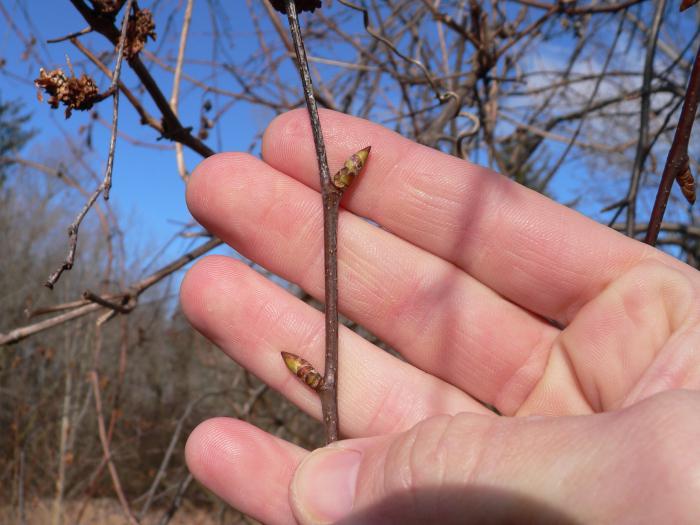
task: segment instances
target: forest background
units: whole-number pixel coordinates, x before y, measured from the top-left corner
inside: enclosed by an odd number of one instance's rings
[[[252,523],[192,481],[181,454],[187,434],[200,420],[217,415],[245,418],[279,436],[311,449],[323,441],[320,426],[227,358],[189,327],[177,304],[178,286],[190,260],[211,252],[242,258],[194,223],[185,206],[184,189],[189,174],[203,157],[219,151],[247,151],[259,156],[261,134],[275,115],[304,105],[287,22],[267,0],[142,0],[133,4],[134,33],[121,67],[118,128],[109,201],[97,195],[105,176],[113,124],[111,77],[117,61],[113,32],[121,27],[125,2],[118,0],[0,0],[0,259],[0,523]],[[643,238],[681,110],[699,43],[700,11],[696,5],[680,13],[681,1],[435,0],[336,0],[300,17],[319,105],[375,121],[426,145],[486,166],[628,235]],[[698,267],[700,230],[694,210],[674,184],[657,246]],[[72,245],[66,229],[79,218],[83,211],[72,269],[60,271]],[[320,308],[316,299],[249,261],[258,270],[290,288],[301,299]],[[50,87],[62,82],[74,89],[52,107]],[[700,149],[691,137],[688,167],[697,174]],[[348,318],[342,321],[377,344],[384,344]]]

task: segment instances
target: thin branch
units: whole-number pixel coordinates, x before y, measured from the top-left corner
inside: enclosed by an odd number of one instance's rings
[[[83,35],[87,34],[93,31],[89,26],[79,31],[71,33],[62,37],[47,40],[46,42],[51,44],[55,43],[59,43],[67,40],[71,40]]]
[[[193,0],[188,0],[185,11],[181,32],[178,52],[173,82],[172,95],[171,93],[170,105],[174,114],[178,116],[178,102],[180,90],[180,84],[185,51],[192,14]],[[183,181],[186,183],[188,179],[184,159],[183,146],[177,141],[175,145],[176,151],[176,157],[178,172]]]
[[[326,443],[330,443],[338,440],[339,428],[337,397],[338,364],[338,314],[337,305],[338,301],[337,278],[337,230],[340,198],[342,194],[331,182],[325,146],[311,79],[294,0],[285,0],[289,24],[295,50],[313,135],[319,169],[323,204],[325,289],[325,366],[324,385],[319,394],[321,399],[323,416],[326,434]]]
[[[636,208],[638,191],[645,161],[649,151],[648,147],[649,139],[649,117],[651,102],[651,87],[654,59],[656,52],[659,33],[666,3],[666,0],[658,0],[652,24],[651,32],[648,39],[643,76],[642,93],[640,107],[640,122],[639,137],[635,154],[635,158],[626,201],[627,210],[626,223],[626,234],[632,237],[636,218]]]
[[[212,239],[161,268],[152,274],[131,285],[122,296],[130,296],[134,301],[148,289],[195,259],[221,245],[222,241],[217,238]],[[86,304],[70,311],[36,323],[18,328],[4,334],[0,334],[0,346],[13,344],[35,334],[89,314],[98,310],[103,307],[95,302]],[[107,294],[100,297],[107,300],[116,296]]]
[[[404,60],[417,66],[422,72],[434,92],[437,99],[442,103],[446,102],[450,98],[456,99],[457,95],[451,91],[441,92],[438,87],[428,69],[421,61],[413,59],[401,53],[395,45],[388,39],[373,29],[369,23],[369,13],[364,7],[356,5],[346,0],[339,0],[339,2],[347,7],[360,12],[363,16],[363,23],[366,31],[374,38],[382,42],[388,47],[397,55]]]
[[[193,479],[193,475],[189,472],[179,484],[177,491],[170,506],[163,515],[158,525],[167,525],[180,507],[182,503],[183,497]]]
[[[133,310],[135,303],[129,300],[126,304],[119,304],[96,294],[88,290],[87,290],[82,293],[84,299],[119,313],[126,314]],[[124,299],[128,299],[127,295]]]
[[[110,88],[113,98],[113,110],[112,125],[107,162],[104,179],[91,195],[68,229],[69,245],[67,256],[63,262],[47,279],[45,286],[52,289],[64,271],[72,269],[74,263],[78,240],[79,228],[84,218],[101,193],[103,193],[104,199],[108,200],[111,186],[117,133],[119,96],[118,81],[120,74],[129,15],[130,10],[134,0],[128,0],[123,20],[117,53],[117,57]]]
[[[599,76],[583,111],[583,115],[580,119],[570,141],[556,163],[540,181],[537,190],[540,192],[544,192],[546,188],[565,160],[576,141],[591,108],[596,97],[603,79],[605,78],[607,70],[615,50],[624,25],[624,18],[621,17],[616,33],[605,60]]]
[[[126,515],[130,524],[135,525],[139,523],[134,516],[129,506],[123,491],[119,477],[112,459],[104,423],[101,401],[98,372],[93,369],[89,374],[95,400],[96,412],[98,427],[98,431],[104,454],[113,484],[122,508]]]
[[[700,94],[700,46],[696,55],[678,123],[664,169],[652,211],[647,232],[645,238],[645,242],[653,246],[656,242],[674,180],[688,165],[688,147],[698,105],[698,98]]]
[[[204,400],[210,397],[224,394],[235,388],[236,384],[229,389],[212,392],[207,392],[189,402],[177,422],[170,441],[157,472],[146,495],[145,501],[139,513],[139,518],[143,520],[151,506],[157,489],[165,474],[182,432],[185,423],[190,416],[195,407]],[[238,375],[237,380],[242,376]]]
[[[128,0],[125,9],[117,51],[117,55],[115,67],[112,77],[110,88],[113,92],[113,107],[112,126],[107,164],[105,171],[103,197],[105,201],[109,199],[109,195],[112,184],[112,176],[115,152],[118,124],[119,93],[118,84],[120,76],[129,17],[134,0]]]

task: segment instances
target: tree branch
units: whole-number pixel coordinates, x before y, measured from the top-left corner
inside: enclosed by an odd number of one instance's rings
[[[696,55],[681,112],[671,147],[668,154],[652,211],[647,232],[644,241],[653,246],[656,242],[674,180],[687,168],[689,159],[688,147],[698,105],[698,97],[700,93],[700,46]]]
[[[326,433],[326,443],[330,443],[338,440],[339,428],[337,397],[338,363],[338,314],[337,305],[338,301],[337,278],[337,235],[339,204],[342,192],[333,186],[331,181],[324,141],[310,74],[294,0],[285,0],[286,9],[311,124],[319,170],[323,204],[324,239],[325,311],[325,360],[324,387],[318,392],[321,398],[323,417]]]

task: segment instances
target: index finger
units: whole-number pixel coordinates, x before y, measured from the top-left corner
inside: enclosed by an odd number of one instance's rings
[[[368,145],[373,147],[366,169],[343,198],[343,206],[355,213],[370,219],[400,237],[453,263],[516,304],[545,317],[567,324],[581,307],[624,271],[647,257],[661,258],[673,265],[683,266],[672,258],[644,244],[628,238],[488,169],[418,144],[374,123],[324,109],[321,120],[331,173],[338,169],[351,154]],[[305,111],[297,110],[279,116],[268,127],[263,140],[263,158],[269,164],[315,189],[319,187],[317,162],[308,117]]]

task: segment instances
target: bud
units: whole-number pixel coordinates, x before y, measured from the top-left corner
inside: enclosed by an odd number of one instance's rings
[[[696,184],[688,163],[686,162],[676,179],[684,196],[691,205],[696,201]]]
[[[339,170],[332,178],[332,182],[335,187],[341,190],[344,190],[351,185],[366,163],[371,147],[370,145],[354,154],[345,162],[344,167]]]
[[[323,377],[309,362],[294,354],[286,352],[280,352],[288,369],[298,377],[301,381],[314,390],[318,392],[322,387],[324,383]]]

